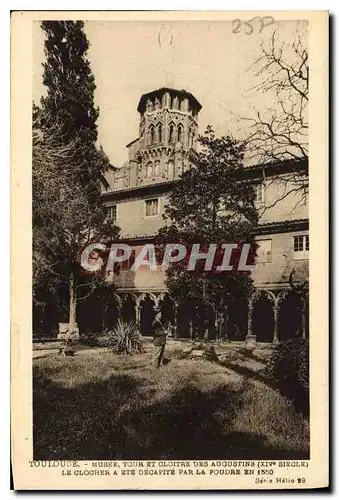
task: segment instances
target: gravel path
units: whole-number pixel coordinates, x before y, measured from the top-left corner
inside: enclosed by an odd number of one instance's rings
[[[59,346],[58,348],[52,349],[45,349],[33,350],[33,359],[54,355],[57,355],[59,350]],[[85,348],[77,350],[76,351],[76,356],[80,355],[84,355],[91,354],[95,352],[98,352],[103,351],[107,348],[97,347],[95,348]]]

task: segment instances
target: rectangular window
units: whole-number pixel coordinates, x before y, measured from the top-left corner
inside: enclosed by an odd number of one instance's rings
[[[295,261],[296,260],[308,259],[309,247],[309,235],[301,235],[299,236],[294,236],[293,239],[294,249],[294,253],[293,257]]]
[[[113,222],[115,222],[117,219],[117,205],[115,205],[107,207],[107,215],[108,221]]]
[[[132,250],[131,255],[129,258],[129,259],[123,261],[122,264],[121,269],[124,270],[130,270],[135,261],[135,250]]]
[[[258,203],[263,203],[264,201],[264,184],[262,183],[260,183],[255,185],[255,202]]]
[[[272,239],[264,239],[260,240],[255,241],[258,245],[257,251],[256,262],[260,262],[262,263],[267,262],[271,262],[272,260]]]
[[[159,213],[159,207],[158,198],[154,198],[156,199],[150,199],[145,201],[145,213],[146,217],[155,216],[157,216]]]

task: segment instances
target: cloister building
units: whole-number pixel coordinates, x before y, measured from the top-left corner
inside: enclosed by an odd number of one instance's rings
[[[231,340],[243,340],[254,337],[258,342],[275,342],[292,337],[308,335],[308,291],[307,286],[309,246],[307,193],[293,188],[293,178],[300,165],[292,162],[248,166],[248,180],[255,185],[256,203],[260,216],[259,223],[255,230],[255,236],[258,246],[255,268],[252,274],[256,291],[247,301],[239,301],[236,310],[229,310],[220,336]],[[112,169],[107,176],[107,185],[102,195],[110,220],[120,226],[120,241],[133,246],[132,258],[144,244],[152,242],[163,222],[162,215],[171,190],[182,174],[195,163],[198,131],[198,117],[202,106],[192,94],[183,90],[162,88],[141,96],[137,109],[140,115],[139,136],[128,144],[128,161],[120,168]],[[166,309],[175,336],[193,338],[200,337],[199,322],[195,314],[185,314],[166,292],[165,275],[162,270],[152,271],[145,265],[132,273],[129,263],[125,263],[117,276],[112,274],[117,311],[126,319],[135,319],[143,335],[149,335],[151,331],[152,311],[155,305]],[[291,287],[291,270],[293,279]]]

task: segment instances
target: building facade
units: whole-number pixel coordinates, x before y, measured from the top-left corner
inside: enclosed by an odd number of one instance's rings
[[[309,246],[307,193],[295,188],[294,180],[300,165],[291,161],[278,164],[255,165],[247,169],[249,182],[253,182],[256,194],[256,203],[260,216],[255,235],[258,246],[255,268],[252,275],[257,292],[234,311],[227,311],[219,337],[235,340],[255,339],[259,342],[275,342],[289,338],[308,335],[308,266]],[[164,223],[162,216],[172,188],[183,173],[195,163],[198,131],[198,116],[202,106],[193,95],[183,90],[163,88],[141,96],[137,110],[140,115],[139,137],[128,144],[128,160],[125,165],[113,172],[108,179],[108,185],[102,195],[110,219],[120,227],[120,239],[133,247],[132,259],[145,243],[151,243],[158,231]],[[118,275],[109,276],[115,286],[114,296],[121,315],[135,320],[144,336],[150,333],[153,306],[167,307],[169,319],[175,336],[194,338],[202,336],[196,317],[186,317],[166,291],[164,271],[152,271],[146,266],[139,268],[135,273],[130,270],[130,263],[125,264]]]

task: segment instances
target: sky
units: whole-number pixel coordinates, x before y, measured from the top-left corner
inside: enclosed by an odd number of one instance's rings
[[[203,106],[199,116],[199,129],[201,134],[210,123],[218,135],[232,134],[241,137],[235,115],[249,116],[253,107],[261,109],[274,104],[271,96],[250,92],[250,88],[258,81],[250,67],[260,54],[260,43],[269,39],[275,29],[281,40],[292,44],[297,27],[296,21],[284,21],[267,26],[260,32],[256,28],[250,36],[241,29],[237,34],[232,32],[234,25],[229,21],[174,21],[170,22],[148,21],[85,21],[85,31],[90,43],[88,54],[96,84],[95,101],[100,109],[98,124],[99,141],[113,165],[120,167],[127,159],[126,145],[138,136],[139,116],[137,105],[142,94],[165,86],[190,91]],[[37,103],[45,91],[42,81],[42,72],[44,35],[38,23],[33,26],[33,101]]]

